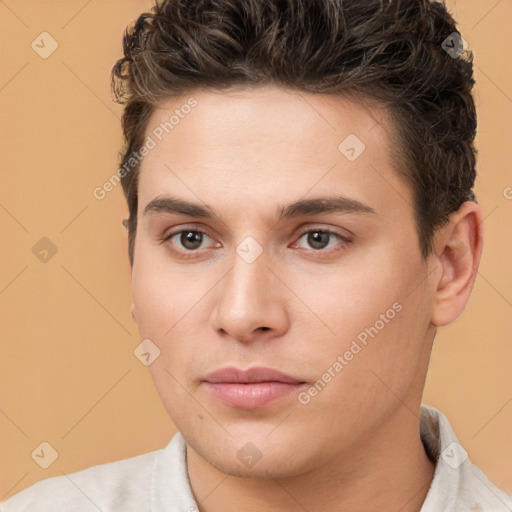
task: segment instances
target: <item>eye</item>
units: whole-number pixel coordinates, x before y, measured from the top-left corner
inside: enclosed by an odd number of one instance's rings
[[[309,247],[304,247],[299,244],[299,247],[306,249],[312,248],[314,251],[331,252],[326,250],[336,246],[337,245],[347,245],[352,242],[349,238],[333,231],[322,229],[315,229],[304,232],[300,237],[299,242],[304,238]]]
[[[178,250],[178,252],[193,252],[205,247],[201,247],[206,239],[212,239],[209,235],[203,231],[190,229],[180,230],[166,235],[163,241],[172,243],[170,245],[182,245]]]

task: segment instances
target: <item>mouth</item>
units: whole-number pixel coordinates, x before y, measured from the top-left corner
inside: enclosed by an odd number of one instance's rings
[[[289,397],[308,383],[279,371],[271,368],[261,367],[254,367],[244,370],[233,367],[227,367],[214,371],[205,377],[204,383],[213,396],[228,406],[245,409],[255,409],[264,407],[283,398]]]

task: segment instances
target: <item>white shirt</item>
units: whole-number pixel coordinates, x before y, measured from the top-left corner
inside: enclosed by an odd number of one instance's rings
[[[165,448],[149,453],[118,461],[99,465],[71,474],[53,477],[39,482],[20,492],[1,504],[0,512],[199,512],[191,489],[186,466],[186,444],[181,434],[177,433]],[[420,512],[510,512],[512,508],[512,496],[490,482],[483,472],[471,463],[464,449],[458,441],[446,417],[440,411],[422,404],[420,416],[420,433],[426,452],[436,465],[434,477]]]

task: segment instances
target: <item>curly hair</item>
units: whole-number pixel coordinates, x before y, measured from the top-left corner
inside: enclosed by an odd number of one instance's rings
[[[420,248],[424,259],[431,253],[434,234],[465,201],[476,201],[472,189],[476,177],[474,140],[476,132],[476,111],[471,91],[474,85],[472,54],[464,49],[453,18],[443,2],[428,0],[157,0],[151,11],[144,13],[125,31],[123,41],[124,56],[112,68],[112,88],[116,101],[125,105],[122,120],[125,143],[120,155],[122,166],[143,146],[148,121],[155,108],[165,99],[180,96],[198,89],[225,90],[232,87],[244,87],[270,84],[309,93],[348,95],[376,100],[386,108],[392,120],[394,137],[393,163],[396,171],[411,187]],[[129,258],[132,265],[137,222],[137,188],[139,168],[138,164],[120,180],[128,203]],[[460,51],[449,52],[450,47]]]

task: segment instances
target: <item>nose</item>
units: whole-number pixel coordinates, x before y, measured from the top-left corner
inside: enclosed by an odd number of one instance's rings
[[[250,263],[235,253],[233,259],[233,266],[223,280],[221,286],[216,287],[217,301],[212,317],[213,328],[243,342],[249,342],[256,339],[269,339],[282,335],[289,327],[289,316],[287,310],[289,292],[277,276],[278,272],[273,267],[272,262],[263,254]]]

